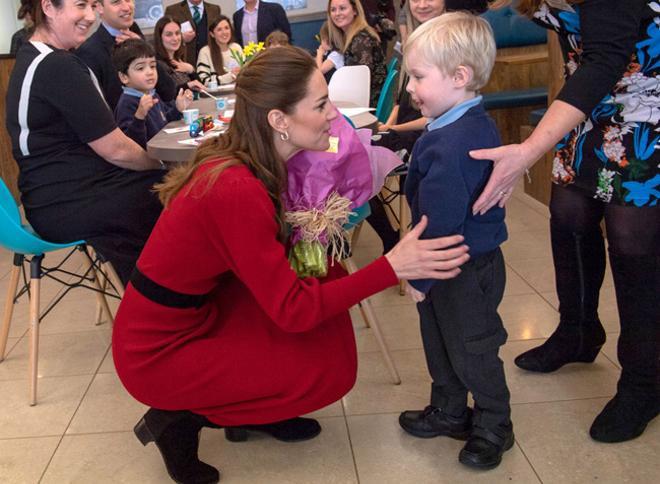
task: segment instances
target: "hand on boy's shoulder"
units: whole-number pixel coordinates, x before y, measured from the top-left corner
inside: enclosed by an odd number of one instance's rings
[[[144,94],[140,99],[135,115],[136,119],[144,120],[150,110],[159,100],[153,96],[148,94]]]

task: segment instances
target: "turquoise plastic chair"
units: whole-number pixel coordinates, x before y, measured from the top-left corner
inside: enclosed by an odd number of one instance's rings
[[[30,341],[29,345],[30,405],[36,405],[39,329],[39,323],[70,290],[76,287],[84,287],[95,291],[100,308],[113,318],[105,296],[118,297],[107,292],[102,288],[97,271],[105,276],[104,284],[110,277],[112,286],[118,287],[118,278],[111,266],[97,256],[93,260],[88,251],[85,241],[79,240],[68,243],[54,243],[46,241],[37,235],[29,225],[22,223],[20,212],[12,195],[3,180],[0,180],[0,246],[14,253],[13,262],[3,319],[0,329],[0,361],[4,360],[8,336],[15,302],[26,292],[29,297],[29,325]],[[44,275],[65,285],[66,289],[56,297],[40,315],[40,281]],[[82,251],[85,270],[82,274],[75,274],[62,269],[63,265],[77,250]],[[42,264],[45,254],[62,249],[71,249],[68,255],[55,268],[46,268]],[[30,281],[24,283],[23,288],[17,293],[19,277],[23,271],[23,281],[27,280],[24,269],[24,262],[29,262],[30,270]],[[100,270],[101,264],[106,264],[104,272]]]
[[[399,61],[398,57],[394,56],[393,56],[387,66],[387,74],[389,75],[392,71],[397,70],[399,65]]]
[[[379,122],[384,123],[386,122],[394,106],[396,96],[398,71],[394,70],[389,72],[386,79],[380,94],[375,115]]]

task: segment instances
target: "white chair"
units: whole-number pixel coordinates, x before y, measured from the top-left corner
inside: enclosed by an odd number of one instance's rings
[[[328,87],[330,101],[334,103],[348,103],[355,107],[368,107],[370,98],[370,71],[368,67],[363,65],[341,67],[335,72],[330,80]]]

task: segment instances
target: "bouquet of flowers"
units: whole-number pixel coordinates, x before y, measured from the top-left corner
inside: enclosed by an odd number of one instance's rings
[[[300,277],[322,277],[327,275],[328,253],[331,261],[343,259],[346,251],[345,226],[353,209],[367,203],[370,198],[379,192],[388,173],[403,162],[388,148],[371,146],[371,130],[355,130],[342,115],[338,115],[331,124],[330,148],[326,152],[302,151],[287,161],[288,179],[288,189],[283,195],[285,206],[285,220],[292,226],[290,258],[292,267]]]
[[[265,50],[265,46],[264,42],[250,42],[244,47],[242,52],[232,49],[230,49],[230,54],[233,59],[238,63],[241,68],[247,63],[259,52]]]

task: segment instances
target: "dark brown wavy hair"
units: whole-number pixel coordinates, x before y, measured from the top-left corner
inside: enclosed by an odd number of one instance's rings
[[[172,67],[174,67],[171,63],[169,56],[162,42],[162,34],[165,27],[170,23],[174,23],[181,26],[179,22],[170,16],[162,16],[157,22],[154,28],[153,39],[157,59],[164,61]],[[174,59],[178,61],[183,60],[185,46],[182,38],[180,47],[174,54]]]
[[[17,13],[17,19],[22,20],[29,14],[34,24],[32,30],[33,30],[40,26],[44,25],[48,28],[47,23],[40,0],[20,0],[20,6]],[[62,7],[62,0],[51,0],[52,5],[58,10]]]
[[[287,184],[286,162],[279,157],[274,145],[274,132],[267,119],[268,114],[273,108],[291,115],[296,106],[307,94],[309,81],[316,68],[315,62],[308,52],[294,46],[284,46],[277,49],[267,49],[256,55],[240,72],[236,81],[236,100],[235,111],[227,132],[202,144],[192,160],[170,171],[162,184],[156,186],[161,201],[166,207],[180,191],[187,193],[198,183],[207,183],[202,194],[210,188],[222,171],[231,166],[243,164],[263,183],[275,207],[277,221],[280,227],[279,240],[284,241],[286,236],[283,218],[284,211],[281,195]],[[200,166],[222,159],[229,160],[204,172],[203,176],[194,176]]]

